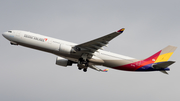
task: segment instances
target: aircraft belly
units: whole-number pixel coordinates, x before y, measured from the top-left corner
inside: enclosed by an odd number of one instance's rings
[[[60,56],[66,58],[70,58],[77,59],[81,56],[78,54],[79,55],[75,54],[66,54],[59,52],[59,44],[55,44],[44,42],[38,42],[31,40],[20,40],[16,41],[18,44],[23,46],[39,50],[46,52],[47,52]]]
[[[104,62],[102,59],[96,57],[96,58],[89,59],[90,62],[97,65],[101,65],[105,63]]]

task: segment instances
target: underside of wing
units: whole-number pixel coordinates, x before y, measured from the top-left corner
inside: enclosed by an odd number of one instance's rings
[[[121,34],[124,30],[124,28],[121,29],[116,32],[114,32],[110,34],[104,36],[93,40],[88,42],[77,45],[75,47],[76,50],[82,50],[86,52],[93,53],[99,49],[102,49],[103,46],[107,46],[107,45],[109,42],[110,41],[114,38]]]

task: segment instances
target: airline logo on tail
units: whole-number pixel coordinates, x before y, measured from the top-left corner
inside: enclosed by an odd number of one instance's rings
[[[172,61],[168,61],[171,56],[176,49],[178,47],[172,46],[167,46],[167,47],[161,50],[148,58],[145,59],[140,61],[135,62],[121,66],[115,67],[113,68],[117,69],[131,71],[160,71],[167,74],[167,72],[165,71],[169,70],[171,70],[167,67],[174,63],[176,62]]]
[[[172,54],[173,54],[177,47],[171,46],[170,45],[160,51],[156,53],[150,57],[144,60],[143,59],[144,63],[140,66],[143,66],[137,69],[140,70],[142,70],[143,67],[148,67],[148,65],[151,66],[147,69],[152,70],[158,70],[164,73],[169,74],[165,71],[169,70],[171,70],[167,67],[173,64],[174,63],[176,62],[172,61],[168,61]]]
[[[143,61],[148,61],[150,63],[155,63],[168,61],[172,54],[173,54],[177,47],[171,46],[170,45],[168,46],[155,54],[148,58]]]

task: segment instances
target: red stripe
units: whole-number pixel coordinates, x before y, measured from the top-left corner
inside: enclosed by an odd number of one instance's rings
[[[125,65],[116,67],[113,68],[115,69],[123,70],[130,71],[134,71],[146,65],[154,63],[160,54],[162,52],[160,51],[155,54],[144,60],[140,61],[139,61]]]

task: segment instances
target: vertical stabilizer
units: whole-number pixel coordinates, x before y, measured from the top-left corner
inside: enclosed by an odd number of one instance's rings
[[[162,49],[160,54],[156,60],[155,63],[160,62],[168,61],[172,54],[173,54],[177,47],[173,46],[169,46],[171,45],[167,46],[166,48]]]
[[[170,46],[170,45],[166,47],[153,55],[143,61],[148,61],[150,63],[155,63],[168,61],[172,54],[173,54],[177,47],[173,46]]]

